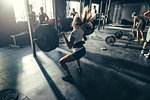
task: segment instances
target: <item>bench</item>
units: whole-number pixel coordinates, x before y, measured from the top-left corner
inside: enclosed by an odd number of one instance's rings
[[[9,46],[19,48],[21,47],[21,44],[17,42],[19,42],[19,37],[28,36],[26,35],[30,33],[27,32],[22,32],[18,34],[10,35],[10,36],[13,40],[13,44]],[[20,40],[21,42],[21,39]],[[23,41],[22,40],[22,42],[23,42]]]

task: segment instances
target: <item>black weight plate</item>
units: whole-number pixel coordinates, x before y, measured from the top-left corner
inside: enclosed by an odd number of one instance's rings
[[[81,28],[84,32],[85,35],[89,35],[93,33],[95,28],[95,26],[91,23],[87,24],[85,24],[81,26]]]
[[[17,99],[19,95],[19,94],[18,90],[14,89],[8,89],[0,91],[0,100],[17,100]]]
[[[130,39],[128,40],[133,40],[134,38],[134,34],[132,33],[130,33],[126,36]]]
[[[116,31],[118,32],[114,32],[116,33],[114,34],[116,38],[120,39],[123,35],[123,32],[121,31]]]
[[[105,40],[108,45],[111,46],[116,42],[116,40],[114,36],[108,36],[108,38],[107,36]]]
[[[35,33],[35,35],[37,39],[36,41],[37,45],[42,51],[47,52],[48,52],[56,48],[57,46],[58,48],[59,41],[59,37],[57,33],[57,32],[54,27],[50,25],[44,24],[45,25],[40,25],[36,28]]]

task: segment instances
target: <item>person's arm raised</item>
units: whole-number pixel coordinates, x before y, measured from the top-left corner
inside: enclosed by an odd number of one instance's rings
[[[149,19],[150,19],[150,11],[148,11],[144,13],[143,16],[144,16]]]

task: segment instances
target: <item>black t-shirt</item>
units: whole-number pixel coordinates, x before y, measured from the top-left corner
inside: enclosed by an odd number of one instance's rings
[[[94,13],[97,13],[97,10],[95,8]]]
[[[39,15],[39,18],[40,24],[44,24],[45,22],[45,14],[43,13]]]
[[[145,19],[141,16],[136,16],[135,18],[135,22],[141,24],[143,23],[144,25],[146,23]]]

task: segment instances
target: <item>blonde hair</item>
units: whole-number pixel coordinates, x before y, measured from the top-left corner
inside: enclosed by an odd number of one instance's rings
[[[81,17],[82,17],[82,22],[84,23],[88,23],[92,18],[92,14],[88,12],[88,6],[86,6],[83,10]]]
[[[78,14],[75,15],[73,19],[72,26],[74,28],[79,27],[83,24],[90,22],[92,19],[92,14],[88,12],[88,8],[89,9],[87,5],[83,10],[81,17],[80,18]]]
[[[76,14],[73,19],[72,26],[74,28],[80,27],[82,25],[82,21],[78,14]]]

